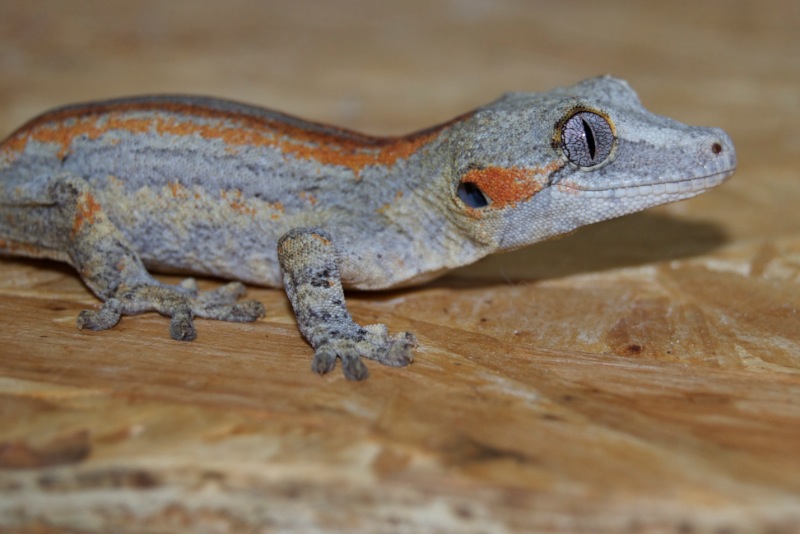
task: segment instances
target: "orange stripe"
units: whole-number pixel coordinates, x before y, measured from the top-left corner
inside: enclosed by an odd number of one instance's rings
[[[100,104],[51,112],[32,120],[14,133],[3,143],[2,149],[11,159],[22,152],[30,139],[59,146],[58,157],[67,156],[75,137],[82,135],[95,140],[110,131],[121,130],[136,134],[155,133],[159,135],[191,136],[196,135],[206,139],[220,139],[232,147],[261,146],[272,148],[300,159],[312,159],[326,165],[338,165],[347,167],[357,174],[365,167],[371,165],[391,166],[401,159],[407,158],[436,137],[444,127],[466,116],[460,117],[434,128],[406,136],[385,138],[367,136],[346,130],[331,128],[305,122],[307,129],[281,121],[187,104],[163,102],[130,102],[119,104]],[[144,118],[125,117],[129,112],[154,112],[162,115]],[[212,124],[199,124],[194,118],[208,119]]]

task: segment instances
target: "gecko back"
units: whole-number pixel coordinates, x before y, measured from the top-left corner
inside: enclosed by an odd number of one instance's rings
[[[293,227],[313,225],[322,226],[358,221],[369,224],[377,209],[393,201],[399,190],[386,188],[384,173],[431,138],[429,131],[402,138],[377,138],[310,122],[266,109],[210,98],[163,96],[125,99],[65,107],[44,114],[21,127],[0,145],[0,200],[6,220],[0,223],[0,243],[7,252],[65,260],[65,228],[52,218],[50,187],[62,175],[78,175],[90,185],[94,198],[148,267],[161,271],[206,274],[274,286],[282,285],[276,249],[278,238]]]

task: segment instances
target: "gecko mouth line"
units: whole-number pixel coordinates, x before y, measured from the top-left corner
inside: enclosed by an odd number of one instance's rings
[[[612,196],[621,197],[647,195],[676,194],[697,193],[712,188],[726,181],[735,171],[737,167],[729,167],[725,170],[700,176],[663,181],[601,189],[595,189],[587,187],[579,187],[571,184],[563,183],[556,186],[569,191],[578,192],[595,196],[611,197]]]

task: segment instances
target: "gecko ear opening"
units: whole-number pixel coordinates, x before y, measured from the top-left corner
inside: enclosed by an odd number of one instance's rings
[[[461,182],[458,187],[457,193],[460,199],[468,206],[472,208],[482,208],[488,206],[489,202],[487,198],[476,184],[471,182]]]

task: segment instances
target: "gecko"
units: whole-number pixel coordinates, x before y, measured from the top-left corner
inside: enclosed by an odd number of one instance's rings
[[[544,93],[508,93],[495,101],[438,126],[395,138],[370,136],[231,101],[195,96],[146,96],[94,102],[55,109],[29,121],[0,144],[0,253],[60,260],[72,264],[89,290],[103,302],[98,309],[81,311],[77,327],[101,331],[115,326],[122,316],[154,311],[170,318],[170,336],[178,341],[196,338],[195,317],[231,321],[255,321],[265,315],[261,302],[244,300],[245,283],[284,288],[303,336],[313,349],[312,370],[323,375],[334,369],[338,359],[347,379],[361,380],[369,375],[362,357],[395,367],[412,362],[417,338],[410,332],[391,334],[384,324],[362,326],[354,321],[346,306],[344,289],[379,290],[422,283],[493,253],[519,248],[594,223],[698,195],[724,182],[736,169],[735,148],[722,129],[689,126],[647,111],[626,81],[604,75]],[[214,290],[199,291],[193,277],[173,286],[156,280],[150,272],[212,276],[233,281]]]

